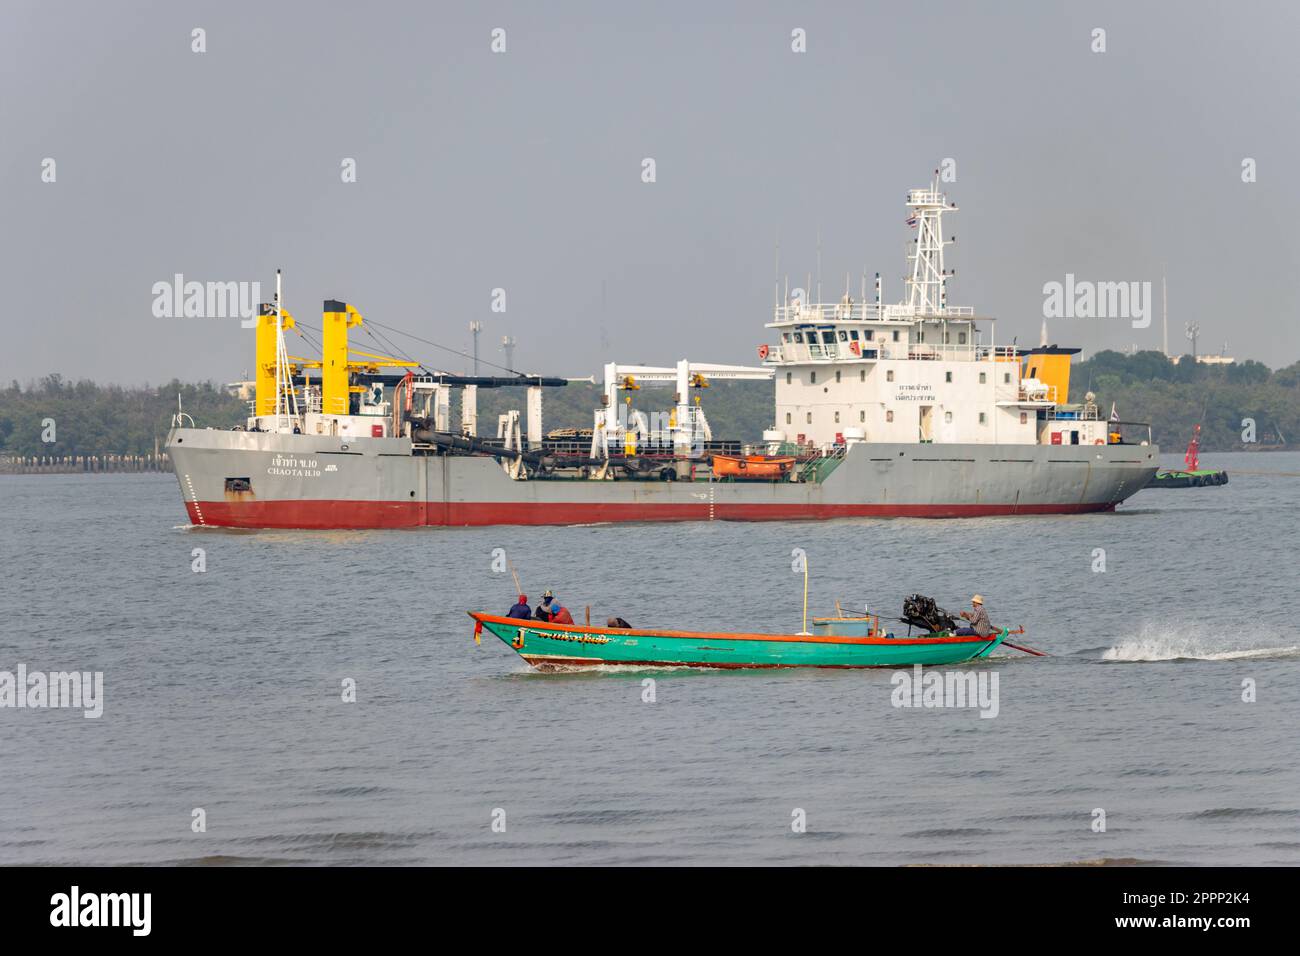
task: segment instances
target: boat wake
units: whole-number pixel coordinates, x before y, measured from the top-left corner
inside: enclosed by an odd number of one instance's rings
[[[1186,629],[1169,626],[1146,625],[1138,636],[1101,650],[1101,660],[1113,662],[1153,662],[1187,660],[1212,661],[1226,661],[1267,658],[1283,658],[1300,656],[1300,645],[1285,645],[1258,647],[1244,647],[1236,645],[1227,637],[1218,635],[1204,637],[1187,633]]]
[[[540,667],[529,666],[526,670],[516,672],[515,676],[596,675],[615,675],[626,676],[645,673],[699,674],[709,672],[714,669],[682,665],[660,664],[595,664],[569,665],[554,663],[549,663]]]

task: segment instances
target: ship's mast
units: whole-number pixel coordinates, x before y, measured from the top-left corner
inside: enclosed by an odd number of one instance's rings
[[[931,187],[910,190],[906,204],[912,209],[908,222],[917,229],[914,252],[907,257],[912,271],[907,281],[907,303],[916,315],[943,315],[946,307],[946,282],[948,275],[944,267],[944,247],[947,243],[942,236],[942,215],[945,210],[956,210],[956,204],[948,204],[944,195],[939,192],[937,175]]]
[[[298,414],[296,398],[292,383],[292,378],[285,345],[284,336],[281,270],[277,269],[276,288],[276,391],[275,417],[277,429],[285,425],[283,416],[291,416],[295,418]]]

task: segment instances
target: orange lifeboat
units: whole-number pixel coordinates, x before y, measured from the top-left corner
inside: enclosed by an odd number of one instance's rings
[[[715,477],[724,477],[759,480],[771,480],[785,478],[794,466],[796,459],[792,456],[774,456],[756,455],[744,456],[714,455],[712,459],[712,470]]]

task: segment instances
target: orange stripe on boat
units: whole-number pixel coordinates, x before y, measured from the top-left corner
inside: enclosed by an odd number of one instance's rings
[[[618,634],[640,636],[685,639],[706,639],[871,645],[974,643],[985,643],[997,636],[981,637],[977,635],[940,638],[878,638],[835,636],[811,636],[746,633],[673,631],[632,629],[617,629]],[[528,621],[477,612],[466,612],[476,621],[524,627],[541,632],[554,631],[608,635],[612,629],[558,624],[533,620]]]

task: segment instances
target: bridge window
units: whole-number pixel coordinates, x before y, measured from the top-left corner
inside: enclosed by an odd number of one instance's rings
[[[806,420],[807,424],[812,425],[812,413],[808,412],[806,415]]]
[[[900,331],[896,329],[892,331],[892,341],[896,342],[900,341]]]
[[[860,410],[860,422],[865,423],[866,417],[865,410]]]
[[[786,376],[786,382],[788,385],[792,383],[792,373],[787,371]]]
[[[1011,377],[1010,373],[1004,373],[1004,384],[1010,384],[1011,381]]]
[[[959,344],[963,344],[963,345],[967,343],[967,332],[960,332],[958,340]]]
[[[850,336],[852,340],[857,341],[859,338],[859,334],[857,330],[850,330]]]
[[[948,370],[945,374],[945,382],[950,383],[953,381],[952,372]]]
[[[814,369],[810,374],[810,383],[815,385],[816,381],[816,372]]]
[[[786,424],[788,425],[792,424],[792,414],[788,412],[786,414]]]
[[[837,384],[841,382],[841,371],[837,370],[835,373],[835,380]]]
[[[887,370],[886,375],[886,382],[894,382],[894,374],[893,370]]]
[[[864,331],[865,339],[869,341],[874,340],[874,330],[869,330]]]
[[[986,384],[986,372],[979,372],[979,384]]]
[[[835,341],[835,333],[832,331],[824,331],[822,334],[822,341],[827,344],[833,344]]]

